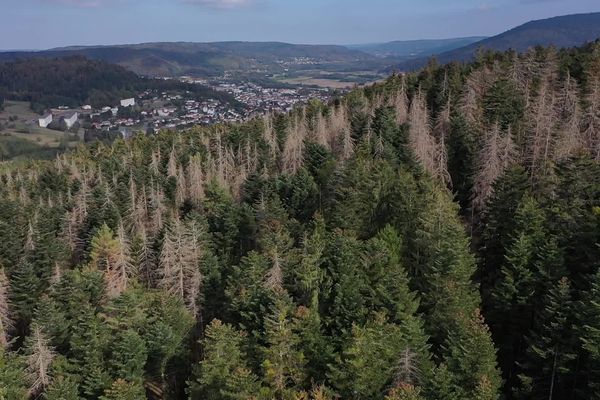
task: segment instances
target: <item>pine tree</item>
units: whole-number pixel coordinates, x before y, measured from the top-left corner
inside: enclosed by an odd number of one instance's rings
[[[387,389],[391,386],[399,387],[418,383],[421,378],[421,372],[418,357],[407,345],[406,339],[398,325],[388,323],[383,314],[378,314],[373,321],[368,322],[364,327],[354,326],[352,330],[352,338],[347,348],[343,351],[341,359],[334,364],[329,379],[345,398],[368,399],[382,399]]]
[[[45,400],[80,400],[79,394],[78,385],[72,378],[56,377],[47,389],[44,395]]]
[[[29,398],[27,377],[24,369],[19,359],[2,348],[0,348],[0,399],[7,400],[25,400]]]
[[[233,327],[218,320],[213,320],[207,327],[203,344],[204,359],[199,363],[194,371],[192,380],[189,386],[189,399],[239,399],[248,398],[258,393],[257,379],[248,369],[246,358],[243,350],[244,338],[243,334],[237,331]]]
[[[496,363],[496,350],[490,336],[490,332],[478,310],[472,315],[466,315],[461,319],[457,321],[456,328],[450,333],[444,346],[446,355],[444,360],[450,374],[452,385],[464,393],[460,398],[469,399],[481,398],[487,400],[497,399],[502,382]]]
[[[300,338],[294,333],[290,314],[292,305],[290,298],[283,296],[279,296],[272,307],[270,315],[265,318],[265,338],[267,345],[264,351],[264,359],[262,366],[264,373],[264,381],[272,390],[275,396],[282,398],[288,398],[294,389],[298,389],[304,380],[305,357],[300,350]]]
[[[10,301],[14,315],[13,319],[16,323],[16,332],[21,335],[26,334],[27,328],[33,316],[36,304],[41,292],[42,284],[34,269],[33,265],[23,259],[16,267],[10,278],[11,284]]]
[[[107,294],[111,297],[115,297],[119,295],[127,289],[130,279],[134,275],[130,252],[130,246],[125,234],[124,226],[120,223],[117,238],[112,231],[105,223],[99,230],[93,238],[91,242],[90,267],[103,271],[106,284]]]
[[[575,343],[572,328],[573,303],[571,299],[571,288],[568,279],[563,278],[545,295],[543,308],[536,320],[534,327],[527,338],[528,346],[526,361],[520,366],[522,371],[519,375],[521,386],[518,390],[517,394],[519,398],[536,399],[546,399],[550,400],[564,398],[569,395],[573,368],[571,364],[577,357],[574,347]]]
[[[114,382],[110,388],[106,390],[103,396],[99,397],[100,400],[145,400],[146,398],[145,392],[143,386],[140,385],[142,384],[129,382],[119,379]]]
[[[580,338],[583,351],[587,356],[587,362],[583,369],[588,376],[587,390],[583,391],[590,398],[596,398],[600,396],[600,348],[598,345],[600,341],[600,271],[591,278],[591,288],[584,296],[583,300],[577,305],[579,322],[576,326],[578,327],[577,332]]]
[[[510,377],[514,375],[515,362],[521,358],[525,348],[524,337],[531,327],[537,312],[542,306],[540,300],[549,288],[547,283],[558,280],[563,272],[563,261],[555,240],[545,227],[545,216],[537,203],[532,198],[525,198],[517,211],[513,221],[514,228],[513,241],[506,249],[505,263],[500,269],[500,275],[492,292],[493,306],[489,313],[489,319],[500,347],[500,359],[504,369]]]
[[[419,388],[413,386],[409,384],[404,384],[400,386],[391,390],[386,396],[384,400],[422,400],[424,399]]]
[[[112,348],[112,353],[109,364],[112,367],[114,376],[132,383],[143,383],[144,377],[144,369],[148,356],[145,342],[143,338],[133,330],[130,329],[123,332],[119,333]]]

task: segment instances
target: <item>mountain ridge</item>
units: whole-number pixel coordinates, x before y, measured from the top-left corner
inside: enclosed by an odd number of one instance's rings
[[[552,46],[560,48],[575,47],[600,38],[600,12],[594,13],[572,14],[530,21],[501,33],[463,47],[436,55],[436,60],[442,63],[457,61],[469,61],[473,59],[479,49],[485,49],[499,51],[513,50],[520,52],[536,46]],[[422,67],[428,62],[428,58],[422,58],[417,60],[411,60],[397,65],[391,69],[404,70],[412,70]]]
[[[338,45],[299,45],[280,42],[253,42],[232,41],[228,42],[153,42],[136,44],[87,46],[71,46],[33,52],[8,52],[0,53],[0,61],[9,61],[19,58],[31,58],[35,57],[52,58],[74,55],[82,55],[92,59],[100,60],[120,65],[143,76],[172,76],[188,74],[199,74],[211,76],[218,75],[230,70],[280,72],[284,70],[283,63],[291,63],[305,57],[304,63],[315,62],[330,64],[342,63],[346,64],[371,62],[373,56]]]
[[[487,36],[472,36],[470,37],[461,37],[441,39],[396,40],[387,42],[358,44],[347,45],[348,48],[362,51],[380,57],[388,57],[417,58],[426,55],[432,55],[456,49],[483,40]]]

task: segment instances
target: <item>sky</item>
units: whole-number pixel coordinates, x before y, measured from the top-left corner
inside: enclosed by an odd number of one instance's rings
[[[100,45],[168,41],[184,41],[197,42],[234,40],[251,41],[277,41],[308,44],[356,44],[382,42],[395,40],[429,39],[474,36],[491,36],[531,20],[568,14],[600,11],[600,0],[0,0],[0,50],[27,49],[43,49],[72,45]]]

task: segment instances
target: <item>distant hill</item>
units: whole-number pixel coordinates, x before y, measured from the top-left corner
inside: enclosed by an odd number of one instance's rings
[[[557,17],[529,22],[503,33],[460,48],[436,55],[436,59],[442,63],[454,61],[470,61],[480,48],[502,51],[511,49],[521,52],[538,45],[547,46],[554,46],[558,48],[575,47],[600,38],[600,13],[590,13],[588,14],[577,14]],[[395,70],[412,70],[423,66],[427,62],[427,58],[422,58],[417,60],[409,61],[396,65]]]
[[[258,73],[265,72],[275,73],[294,68],[299,65],[334,65],[363,64],[373,60],[373,56],[360,51],[332,45],[302,45],[274,42],[226,42],[202,43],[174,42],[176,43],[149,43],[129,45],[79,47],[59,48],[36,52],[8,52],[0,53],[0,61],[32,57],[61,57],[73,55],[79,55],[120,65],[138,74],[146,76],[173,76],[191,74],[207,76],[219,75],[227,71],[254,72]]]
[[[96,107],[118,103],[119,99],[134,96],[145,89],[188,91],[198,98],[214,98],[232,104],[237,104],[234,98],[225,93],[215,91],[202,85],[188,84],[173,80],[150,79],[142,78],[122,67],[97,60],[91,60],[79,55],[61,58],[32,58],[0,63],[0,97],[13,100],[28,101],[34,110],[40,112],[45,109],[62,105],[73,107],[86,103]]]
[[[466,37],[464,38],[438,39],[428,40],[395,41],[384,43],[377,43],[345,46],[351,49],[360,51],[380,57],[391,57],[403,59],[411,59],[425,57],[457,49],[482,40],[487,37]]]

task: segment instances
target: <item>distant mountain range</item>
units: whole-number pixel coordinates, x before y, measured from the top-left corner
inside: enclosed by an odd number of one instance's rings
[[[222,75],[227,72],[240,79],[254,80],[283,75],[297,77],[328,75],[326,77],[350,75],[358,71],[370,71],[379,76],[384,72],[412,70],[423,66],[432,55],[443,63],[453,61],[466,61],[473,58],[479,48],[483,48],[501,51],[511,49],[522,51],[537,45],[563,47],[573,47],[600,38],[600,13],[589,13],[564,16],[530,22],[496,36],[487,38],[475,37],[434,40],[419,40],[344,46],[332,45],[303,45],[275,42],[227,42],[197,43],[183,42],[134,44],[130,45],[65,47],[41,51],[22,51],[0,52],[0,62],[28,58],[54,58],[78,55],[119,65],[145,77],[190,75],[209,77]]]
[[[390,57],[402,59],[410,59],[427,57],[456,49],[478,42],[487,37],[466,37],[464,38],[438,39],[428,40],[393,41],[385,43],[377,43],[357,45],[353,45],[345,46],[351,49],[357,50],[379,57]]]
[[[220,75],[227,71],[251,73],[276,73],[303,66],[314,65],[324,69],[330,68],[337,70],[352,64],[363,65],[373,62],[373,56],[360,51],[333,45],[302,45],[274,42],[225,42],[203,43],[175,42],[171,43],[149,43],[129,45],[77,47],[66,47],[34,52],[8,52],[0,53],[0,62],[22,58],[40,57],[51,58],[79,55],[120,65],[143,76],[169,76],[194,75],[209,76]]]
[[[600,13],[590,13],[588,14],[576,14],[533,21],[526,23],[496,36],[490,37],[463,47],[445,52],[436,55],[436,59],[441,63],[445,63],[453,61],[467,61],[472,60],[479,49],[486,49],[504,51],[511,49],[521,52],[536,46],[554,46],[558,48],[563,48],[579,46],[585,43],[597,40],[600,36]],[[420,68],[428,62],[428,56],[415,60],[411,60],[401,63],[393,68],[400,71]]]

